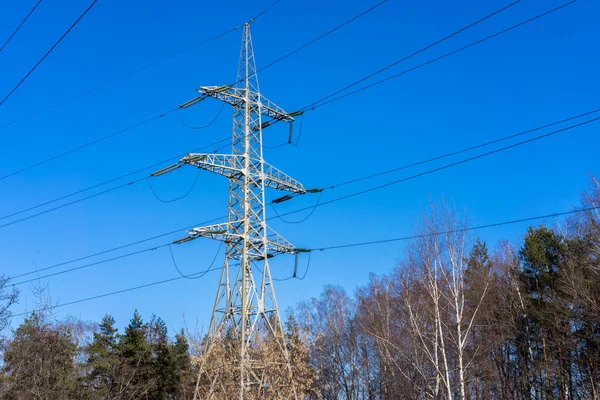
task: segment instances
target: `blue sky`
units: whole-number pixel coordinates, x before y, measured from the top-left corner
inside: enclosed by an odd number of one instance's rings
[[[320,187],[410,163],[600,108],[598,103],[600,58],[598,51],[600,3],[581,0],[557,12],[460,53],[304,115],[300,146],[265,150],[265,159],[310,187]],[[597,175],[598,122],[460,166],[320,208],[303,224],[288,224],[272,219],[272,226],[295,245],[308,248],[410,235],[430,200],[449,199],[477,225],[569,210],[576,204],[592,173]],[[178,2],[101,0],[4,105],[0,106],[0,127],[239,25],[269,5],[268,1]],[[193,97],[198,86],[226,84],[235,80],[241,37],[240,30],[58,107],[0,129],[0,177],[168,110]],[[389,1],[376,10],[259,74],[261,93],[288,111],[296,110],[510,3],[498,1]],[[0,229],[0,272],[12,276],[226,215],[227,181],[203,171],[189,197],[166,205],[155,198],[145,181]],[[0,207],[3,216],[231,136],[231,110],[227,108],[209,129],[189,130],[172,114],[47,164],[0,181]],[[219,274],[212,273],[199,280],[184,280],[56,309],[57,318],[71,315],[95,321],[110,312],[123,327],[137,307],[147,319],[155,312],[174,330],[186,324],[207,327]],[[377,2],[281,1],[251,25],[259,68],[368,8]],[[340,284],[350,291],[366,282],[370,273],[387,273],[401,256],[404,244],[400,243],[313,253],[308,278],[277,283],[276,290],[282,310],[319,293],[325,284]],[[167,248],[44,280],[54,303],[63,303],[177,276]],[[90,3],[80,0],[45,0],[0,55],[0,93],[7,93]],[[561,4],[557,1],[523,1],[503,13],[384,73],[381,78],[414,66]],[[199,240],[173,248],[180,269],[187,273],[200,271],[212,261],[219,243]],[[184,168],[152,181],[155,192],[165,199],[181,196],[192,186],[198,171]],[[0,5],[0,43],[12,32],[36,1],[24,0]],[[323,193],[323,201],[461,159],[457,157]],[[188,125],[203,125],[214,119],[222,104],[208,100],[180,113]],[[517,245],[527,223],[478,232],[491,245],[506,238]],[[264,131],[265,146],[275,146],[287,140],[287,126],[275,126]],[[274,277],[286,278],[293,269],[294,257],[280,257],[271,262]],[[94,261],[161,244],[185,236],[183,232],[88,261]],[[316,197],[304,196],[277,206],[280,213],[314,204]],[[35,298],[25,285],[16,312],[35,308]],[[143,172],[115,184],[143,177]],[[286,218],[300,220],[305,212]],[[282,195],[269,190],[269,199]]]

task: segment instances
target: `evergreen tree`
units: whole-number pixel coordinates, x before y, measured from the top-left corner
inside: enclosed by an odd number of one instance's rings
[[[88,355],[87,366],[87,375],[84,380],[85,385],[93,399],[110,399],[115,391],[115,387],[118,380],[116,376],[116,369],[119,363],[119,357],[117,353],[117,328],[114,327],[115,321],[112,316],[105,315],[100,323],[98,332],[94,333],[93,341],[86,350]]]
[[[564,342],[569,332],[568,322],[562,318],[568,314],[560,295],[557,285],[561,272],[562,265],[566,252],[566,245],[563,237],[545,226],[534,228],[530,227],[524,237],[524,243],[519,253],[522,262],[521,281],[528,300],[526,318],[522,319],[521,330],[517,334],[517,338],[522,338],[520,347],[524,350],[527,341],[528,354],[521,350],[521,357],[527,357],[532,361],[532,365],[527,369],[534,373],[532,378],[534,390],[539,393],[544,393],[547,398],[559,397],[564,398],[565,388],[564,376],[566,367],[564,363],[565,353]]]
[[[154,357],[152,365],[152,375],[155,380],[155,384],[150,394],[149,398],[159,400],[161,399],[172,398],[178,387],[177,374],[175,366],[175,361],[171,347],[168,338],[168,330],[164,321],[160,318],[154,318],[150,325],[149,330]]]
[[[143,321],[141,316],[136,309],[133,316],[125,330],[124,334],[119,336],[117,347],[117,353],[119,357],[119,364],[118,369],[119,383],[116,385],[119,392],[124,394],[126,398],[138,398],[153,390],[154,382],[152,375],[152,361],[153,359],[152,348],[147,339],[147,326]]]
[[[554,283],[559,272],[561,256],[565,250],[565,246],[561,237],[553,231],[543,226],[534,229],[530,227],[527,232],[524,239],[524,244],[519,253],[522,260],[522,280],[532,300],[539,302],[544,302],[547,293],[551,290]]]
[[[189,345],[183,329],[175,337],[175,342],[171,345],[177,379],[177,386],[174,392],[175,399],[176,398],[186,399],[193,395],[195,380],[195,375],[192,368],[191,359],[189,352]]]

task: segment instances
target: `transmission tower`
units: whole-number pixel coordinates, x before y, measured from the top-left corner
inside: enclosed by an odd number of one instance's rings
[[[277,121],[292,123],[294,119],[292,114],[286,112],[260,94],[249,23],[245,23],[237,79],[233,86],[205,86],[198,89],[199,96],[180,107],[188,107],[211,96],[231,105],[233,109],[232,154],[188,154],[176,164],[159,171],[153,175],[166,173],[186,164],[225,176],[229,181],[228,222],[188,230],[189,236],[176,242],[180,243],[203,237],[223,241],[226,245],[226,252],[208,333],[210,342],[225,335],[233,335],[239,346],[238,364],[240,381],[239,399],[244,399],[254,385],[268,385],[253,359],[251,350],[260,329],[266,330],[268,335],[278,342],[285,361],[282,366],[293,379],[268,260],[278,254],[296,254],[301,251],[266,225],[265,187],[296,193],[305,193],[305,188],[300,183],[263,160],[262,129]],[[197,387],[194,399],[200,395]]]

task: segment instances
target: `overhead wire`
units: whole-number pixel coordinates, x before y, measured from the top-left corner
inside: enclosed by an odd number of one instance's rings
[[[48,278],[88,268],[94,266],[130,257],[144,253],[157,250],[161,248],[167,247],[171,244],[169,243],[155,246],[141,250],[117,256],[107,259],[83,265],[40,276],[20,281],[11,285],[17,286],[32,282],[33,282]]]
[[[20,122],[34,116],[64,104],[117,82],[143,71],[156,65],[176,57],[222,37],[239,29],[242,25],[238,25],[186,48],[177,52],[161,58],[125,74],[82,92],[37,111],[1,126],[0,129],[2,129]],[[281,1],[277,0],[258,14],[251,18],[251,20],[255,20],[261,16],[275,5]]]
[[[316,205],[306,207],[283,213],[279,213],[277,216],[266,218],[269,220],[317,208],[323,205],[332,203],[384,188],[393,185],[420,177],[474,160],[531,142],[579,127],[597,121],[600,117],[592,119],[539,136],[498,149],[436,168],[414,175],[391,182],[327,201],[328,202],[320,202]],[[228,216],[221,216],[202,223],[182,228],[163,234],[155,236],[111,249],[106,250],[87,256],[79,258],[23,274],[14,276],[13,279],[18,277],[61,266],[118,250],[135,245],[158,238],[174,234],[178,232],[225,219]],[[554,126],[558,123],[568,121],[600,111],[600,109],[585,113],[556,122],[544,125],[544,127]],[[324,188],[323,190],[337,187],[346,183],[338,183]],[[478,145],[472,148],[482,147]],[[513,137],[521,134],[511,135]],[[492,142],[496,142],[505,138],[494,141]],[[536,128],[530,131],[538,130]]]
[[[164,233],[156,235],[130,243],[94,253],[89,255],[84,256],[51,265],[47,267],[41,268],[12,276],[11,279],[14,279],[33,274],[37,274],[41,272],[67,265],[116,251],[164,237],[180,233],[185,230],[222,220],[227,216],[222,217],[216,218],[197,224],[191,225]],[[165,246],[173,242],[168,242],[160,246]],[[95,263],[92,265],[96,265],[99,263]],[[158,247],[154,246],[151,249]],[[150,251],[149,249],[144,251]]]
[[[361,92],[369,88],[380,84],[438,61],[505,33],[557,11],[577,1],[573,0],[514,25],[455,50],[408,69],[384,79],[327,101],[324,101],[379,74],[427,50],[480,23],[520,2],[520,0],[499,9],[488,15],[450,34],[443,38],[424,47],[377,71],[355,81],[354,82],[303,107],[297,111],[303,117],[306,112],[311,111],[344,98]],[[274,149],[285,146],[290,143],[284,143],[271,148]],[[274,124],[280,121],[276,121],[271,122]]]
[[[302,111],[314,110],[323,106],[337,101],[347,97],[358,93],[378,85],[396,78],[405,74],[411,72],[465,50],[472,47],[498,36],[557,11],[570,5],[576,2],[578,0],[572,0],[557,7],[537,15],[526,20],[490,35],[440,56],[390,76],[384,79],[375,82],[356,90],[344,94],[327,101],[322,101],[331,97],[330,95],[324,97],[301,110]],[[364,80],[360,80],[346,87],[348,88]]]
[[[591,111],[583,113],[550,123],[514,134],[506,136],[490,141],[465,148],[413,163],[372,174],[331,185],[328,187],[330,188],[343,186],[361,181],[370,179],[388,174],[439,160],[467,152],[518,137],[537,131],[553,126],[577,119],[600,112],[600,109],[596,109]]]
[[[80,16],[68,29],[54,44],[36,64],[30,70],[12,90],[6,95],[2,101],[0,101],[0,106],[2,106],[6,101],[25,81],[37,68],[46,58],[70,32],[93,7],[96,4],[97,0],[93,0],[93,1],[90,5]]]
[[[486,153],[439,168],[426,172],[429,173],[454,166],[501,151],[545,137],[570,129],[593,122],[600,118],[596,118],[591,120],[566,128],[522,142]],[[511,223],[515,223],[556,216],[592,210],[590,209],[581,209],[567,212],[551,214],[543,216],[504,222],[503,223],[493,224],[470,228],[471,229],[481,229],[487,227],[503,225]],[[361,192],[340,198],[321,204],[322,205],[367,192],[381,188],[406,180],[406,177],[405,179],[397,181]],[[103,295],[77,301],[78,302],[85,301],[113,294],[122,293],[123,291],[119,291]],[[340,248],[340,246],[330,246],[326,247],[318,248],[318,250],[327,250],[335,248]],[[153,285],[182,278],[181,277],[173,279],[149,284],[149,285]],[[138,288],[147,287],[148,285],[143,285],[139,287],[127,289],[124,291],[134,290]],[[308,209],[313,207],[308,207],[306,208],[294,211],[294,213]],[[373,244],[377,243],[381,243],[384,241],[374,241]],[[404,240],[400,238],[394,238],[393,240]],[[355,244],[351,244],[350,246],[367,244]],[[65,305],[72,304],[76,302],[62,304]],[[565,4],[567,5],[573,3],[575,1]],[[424,173],[416,176],[422,176]],[[558,8],[566,6],[564,5]]]
[[[33,164],[29,166],[0,177],[0,181],[45,164],[49,162],[65,156],[115,136],[147,123],[165,116],[178,110],[181,106],[175,108],[163,113],[159,114],[133,125],[80,146],[47,159]],[[264,70],[287,58],[297,51],[293,51],[261,68],[256,72]],[[301,46],[302,49],[325,37],[338,28],[335,28],[327,33]],[[347,25],[347,21],[346,21],[339,27]],[[358,15],[363,16],[367,12],[364,12]],[[354,17],[350,20],[353,21],[359,17]],[[240,81],[233,83],[234,84],[240,82]]]
[[[196,185],[199,179],[201,170],[199,169],[197,173],[196,177],[188,191],[186,191],[183,195],[167,200],[163,199],[157,194],[152,185],[150,181],[150,177],[145,178],[150,189],[152,194],[153,194],[156,199],[163,203],[171,203],[182,200],[183,199],[187,197],[192,192]]]
[[[305,279],[308,273],[310,266],[311,262],[312,250],[313,252],[312,248],[308,253],[308,259],[304,274],[301,278],[296,276],[295,274],[289,277],[285,278],[271,278],[275,281],[281,282],[288,281],[292,279],[296,279],[301,281]]]
[[[424,52],[433,47],[444,42],[449,39],[475,26],[500,13],[512,7],[521,2],[521,0],[513,2],[459,29],[446,36],[431,43],[406,56],[350,84],[314,102],[303,108],[303,110],[308,110],[313,106],[342,92],[384,72],[397,65],[406,61],[423,52]]]
[[[0,177],[0,181],[1,181],[27,171],[68,155],[106,140],[155,120],[159,119],[177,110],[177,107],[164,113],[158,114],[154,116],[130,126],[94,140],[61,153],[41,161],[35,163],[8,174]]]
[[[147,175],[129,182],[124,183],[90,195],[39,212],[28,216],[5,223],[0,225],[0,229],[43,215],[79,203],[114,191],[126,187],[133,185],[141,181],[149,178]],[[5,216],[0,217],[1,220],[24,213],[24,212],[39,208],[44,205],[47,205],[83,192],[92,188],[98,187],[116,180],[150,168],[150,166],[122,176],[119,178],[115,178],[97,185],[51,200]],[[170,202],[178,200],[187,196],[192,191],[195,186],[195,182],[191,189],[183,197],[169,201],[162,201],[164,202]],[[164,161],[157,164],[153,166],[164,164]],[[151,186],[151,190],[156,197],[156,194]],[[214,151],[215,152],[224,147],[224,146]],[[223,142],[223,140],[215,143]],[[196,181],[197,183],[198,178],[197,176]],[[214,145],[214,143],[208,146]]]
[[[323,251],[346,248],[373,245],[391,242],[411,240],[428,237],[462,232],[496,227],[520,223],[525,222],[529,222],[537,220],[551,218],[580,213],[593,211],[597,211],[597,207],[587,207],[563,212],[559,212],[532,217],[523,218],[519,219],[468,227],[457,229],[416,235],[400,237],[371,241],[360,242],[322,247],[317,247],[309,250],[314,251]]]
[[[310,254],[314,251],[325,251],[344,248],[372,245],[391,242],[415,239],[423,237],[434,236],[451,233],[455,233],[457,230],[444,231],[426,234],[401,237],[374,241],[354,243],[314,248],[310,250]],[[590,207],[549,214],[545,215],[495,223],[464,228],[458,231],[484,229],[500,226],[525,222],[585,212],[596,211],[596,207]],[[170,282],[178,280],[185,279],[182,275],[177,277],[163,280],[99,295],[85,298],[69,302],[57,304],[52,308],[57,308],[110,296],[141,289]],[[224,267],[219,267],[207,269],[192,275],[203,274],[213,271],[221,270]],[[10,317],[17,317],[27,315],[31,312],[22,312],[24,313],[14,314]],[[308,266],[304,275],[302,279],[306,277],[308,270]],[[285,278],[280,280],[288,280],[292,278]]]
[[[226,103],[223,103],[222,107],[220,109],[214,118],[207,124],[200,126],[196,127],[188,125],[182,118],[180,114],[179,109],[176,112],[178,117],[180,121],[186,128],[194,130],[200,130],[205,129],[209,127],[214,124],[214,122],[218,119],[225,107]]]
[[[368,193],[417,178],[424,176],[470,162],[494,154],[545,138],[598,121],[600,116],[592,119],[554,131],[503,147],[461,160],[435,168],[407,177],[356,192],[351,193],[337,198],[322,202],[315,206],[310,206],[289,212],[279,214],[279,217],[289,215],[310,209],[314,207],[319,207]],[[331,186],[322,190],[334,188],[336,186]],[[267,219],[277,218],[271,217]]]
[[[168,246],[173,264],[178,273],[179,273],[181,277],[194,280],[197,279],[201,278],[206,274],[202,274],[198,275],[198,273],[194,274],[187,275],[182,273],[178,266],[174,256],[172,248],[172,244],[169,244]],[[208,268],[210,270],[216,261],[222,247],[223,242],[220,242],[218,248],[212,261]]]
[[[596,109],[556,121],[540,126],[496,139],[465,148],[438,156],[402,166],[376,173],[342,182],[336,183],[325,188],[326,189],[331,189],[335,187],[339,187],[350,184],[395,172],[446,158],[508,140],[541,130],[550,127],[574,120],[600,112],[600,109]],[[214,145],[230,139],[225,139],[219,142],[216,142],[205,147]],[[551,133],[553,134],[562,132],[564,130],[560,130],[557,132]],[[156,166],[157,164],[145,168],[147,169]],[[5,218],[7,217],[0,217],[0,220]],[[274,209],[276,215],[278,211]],[[289,223],[294,223],[294,221],[290,221]],[[161,162],[163,163],[170,160],[168,160]],[[546,135],[541,136],[546,138]],[[315,208],[311,207],[314,211]],[[274,208],[272,204],[270,205]]]
[[[125,174],[88,187],[53,199],[6,215],[0,217],[0,220],[2,220],[48,205],[82,193],[105,185],[139,173],[149,169],[155,168],[166,163],[179,160],[188,153],[180,153],[179,155],[172,157]],[[229,137],[202,147],[193,151],[197,151],[208,148],[221,143],[231,141]],[[217,148],[214,152],[218,151]]]
[[[258,69],[256,73],[263,71],[268,68],[276,64],[307,47],[324,38],[335,32],[345,26],[373,11],[389,1],[390,0],[384,0],[351,18],[347,20],[321,35],[279,58]]]
[[[312,208],[308,215],[307,215],[303,218],[302,219],[297,221],[293,221],[287,220],[281,217],[281,216],[276,209],[273,202],[268,203],[271,207],[271,208],[275,213],[277,218],[286,223],[291,224],[297,224],[302,223],[306,221],[311,217],[318,206],[320,202],[322,195],[323,191],[320,191],[317,199],[315,204]]]
[[[0,54],[8,44],[33,13],[43,0],[38,0],[38,1],[23,20],[21,22],[0,48]]]
[[[53,309],[98,299],[133,291],[166,283],[184,279],[181,275],[176,277],[162,280],[146,284],[106,293],[77,300],[58,304],[49,307],[49,309]],[[217,267],[198,272],[194,275],[201,274],[205,275],[209,272],[221,270],[224,267]],[[10,318],[19,317],[29,315],[32,313],[29,311],[11,315]]]

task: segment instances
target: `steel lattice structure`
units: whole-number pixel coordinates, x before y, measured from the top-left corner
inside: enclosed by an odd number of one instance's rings
[[[187,164],[225,176],[229,181],[228,222],[189,230],[189,236],[176,242],[180,243],[202,237],[223,241],[226,245],[226,253],[209,328],[209,338],[215,339],[233,332],[239,344],[240,399],[244,399],[252,385],[269,385],[256,373],[250,350],[260,325],[266,328],[271,336],[280,342],[280,347],[287,365],[281,366],[291,373],[284,337],[269,265],[269,258],[279,254],[297,254],[299,250],[266,225],[265,187],[297,193],[305,193],[305,188],[300,183],[264,161],[262,142],[262,129],[277,121],[294,122],[292,116],[260,94],[249,24],[245,23],[237,80],[235,86],[207,86],[199,88],[200,96],[182,105],[186,107],[211,97],[232,105],[233,112],[232,154],[187,154],[179,163],[159,171],[153,175],[165,173]],[[199,395],[197,387],[194,399]],[[263,123],[262,117],[269,118]]]

